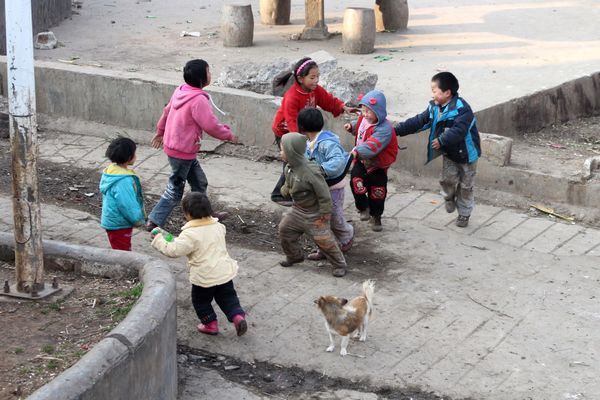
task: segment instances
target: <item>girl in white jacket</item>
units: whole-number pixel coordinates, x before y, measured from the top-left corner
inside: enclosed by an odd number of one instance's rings
[[[227,251],[225,238],[226,228],[215,218],[211,217],[213,211],[208,197],[204,194],[197,192],[189,192],[183,197],[182,208],[187,222],[182,228],[181,234],[173,239],[166,237],[160,232],[155,235],[152,242],[152,246],[166,256],[174,258],[184,256],[188,257],[189,279],[192,285],[192,302],[197,315],[201,322],[197,327],[198,331],[205,334],[216,335],[218,331],[217,317],[211,304],[214,299],[229,321],[233,322],[238,336],[243,335],[247,329],[245,313],[240,304],[232,279],[237,275],[238,265],[236,261],[231,258]]]

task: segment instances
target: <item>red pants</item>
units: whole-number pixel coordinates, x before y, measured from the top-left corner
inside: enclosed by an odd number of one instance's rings
[[[113,249],[120,250],[131,251],[131,241],[133,228],[123,228],[125,229],[111,230],[106,230],[108,237],[109,241]]]

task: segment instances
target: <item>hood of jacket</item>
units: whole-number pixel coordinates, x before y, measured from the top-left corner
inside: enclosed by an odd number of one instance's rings
[[[113,163],[103,170],[99,186],[101,193],[106,194],[111,187],[118,182],[123,179],[134,176],[134,178],[139,179],[133,170],[125,168]]]
[[[209,95],[201,89],[191,86],[187,84],[182,84],[184,85],[179,86],[172,98],[172,108],[178,109],[191,100],[198,96],[204,96],[209,99]]]
[[[367,107],[373,111],[376,115],[378,119],[377,126],[385,122],[387,117],[386,99],[384,94],[380,91],[376,90],[372,90],[363,96],[358,105],[363,105]]]
[[[296,169],[305,165],[309,163],[308,162],[305,157],[305,154],[307,145],[306,136],[299,133],[288,133],[282,137],[282,147],[286,155],[288,164],[293,168]]]

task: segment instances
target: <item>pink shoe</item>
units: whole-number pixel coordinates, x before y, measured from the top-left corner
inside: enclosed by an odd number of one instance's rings
[[[201,333],[211,335],[217,335],[218,333],[218,324],[217,320],[214,320],[206,324],[202,324],[202,323],[197,326],[197,330]]]
[[[238,314],[233,317],[233,321],[237,334],[237,336],[241,336],[245,334],[247,330],[247,322],[246,322],[244,314]]]

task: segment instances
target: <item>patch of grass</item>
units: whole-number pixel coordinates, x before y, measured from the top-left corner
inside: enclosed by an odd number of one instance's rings
[[[47,344],[43,346],[41,350],[45,353],[50,354],[54,353],[55,349],[55,347],[51,344]]]
[[[58,368],[59,366],[59,364],[57,360],[49,360],[46,365],[47,369],[52,370],[54,370]]]
[[[48,309],[53,311],[60,312],[63,308],[64,299],[60,299],[56,301],[56,302],[48,304]]]
[[[20,348],[15,348],[14,350],[14,354],[22,354],[24,351],[24,349],[19,347]]]
[[[21,366],[18,371],[19,373],[20,374],[25,375],[29,374],[33,372],[33,368],[29,366]]]
[[[139,297],[140,297],[143,290],[143,283],[138,283],[138,284],[127,290],[117,293],[117,296],[120,301],[111,301],[106,303],[111,305],[111,309],[110,314],[113,320],[118,323],[124,319],[130,311],[133,306]]]

